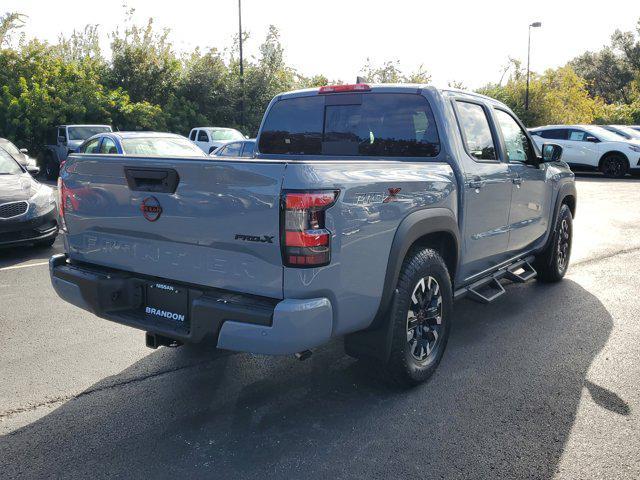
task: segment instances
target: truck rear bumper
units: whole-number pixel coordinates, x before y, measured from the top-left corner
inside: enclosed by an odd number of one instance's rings
[[[189,325],[185,326],[174,323],[150,320],[143,314],[144,296],[144,285],[150,281],[128,272],[113,271],[91,266],[68,264],[66,254],[52,256],[49,263],[52,284],[57,294],[67,302],[89,311],[102,318],[186,343],[198,343],[208,338],[214,339],[221,349],[273,355],[295,353],[321,345],[330,339],[332,331],[332,304],[326,298],[273,300],[264,298],[186,286],[189,291]]]

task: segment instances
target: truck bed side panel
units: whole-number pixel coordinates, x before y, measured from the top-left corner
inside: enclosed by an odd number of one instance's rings
[[[443,207],[457,213],[457,197],[455,177],[450,166],[445,163],[389,161],[357,162],[321,161],[288,164],[283,185],[283,189],[309,189],[336,188],[340,190],[338,202],[327,210],[327,227],[332,233],[332,260],[330,265],[321,268],[307,269],[284,268],[284,296],[290,298],[326,297],[332,301],[334,320],[339,317],[340,323],[334,326],[334,336],[366,328],[372,322],[379,306],[392,242],[399,223],[410,213],[428,207]],[[390,198],[389,189],[400,189],[396,195]]]

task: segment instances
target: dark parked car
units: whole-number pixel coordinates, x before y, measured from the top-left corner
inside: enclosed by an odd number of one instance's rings
[[[14,246],[24,244],[32,244],[49,247],[53,244],[58,233],[58,229],[55,194],[53,189],[36,181],[6,150],[0,148],[0,247]]]

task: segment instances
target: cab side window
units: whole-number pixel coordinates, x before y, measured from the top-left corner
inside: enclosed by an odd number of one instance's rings
[[[497,155],[494,141],[485,110],[481,105],[464,101],[456,101],[458,117],[460,125],[463,135],[463,139],[468,153],[477,160],[490,160],[497,161]]]
[[[191,141],[195,141],[196,138],[197,130],[192,130],[189,137]]]
[[[197,141],[204,142],[208,142],[209,140],[208,136],[206,131],[202,130],[201,130],[198,132]]]
[[[505,144],[507,157],[508,161],[526,162],[534,159],[534,153],[528,138],[525,132],[511,115],[504,111],[500,110],[495,110],[496,117],[500,128],[502,132]]]

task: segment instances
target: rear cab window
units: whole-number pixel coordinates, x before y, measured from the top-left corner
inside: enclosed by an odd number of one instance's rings
[[[436,157],[440,151],[440,142],[432,111],[426,97],[413,93],[373,93],[347,93],[298,97],[280,100],[273,105],[268,114],[260,135],[258,150],[263,154],[280,154],[326,156],[411,157]]]

